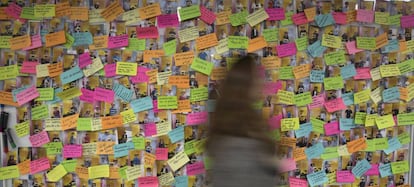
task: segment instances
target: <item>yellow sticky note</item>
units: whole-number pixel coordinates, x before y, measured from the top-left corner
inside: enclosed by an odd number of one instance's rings
[[[354,94],[354,104],[364,103],[370,100],[371,93],[370,89],[365,89],[365,90],[358,92]]]
[[[96,166],[93,166],[88,168],[89,179],[101,178],[105,177],[109,177],[109,165],[100,165]]]
[[[128,181],[134,180],[141,176],[141,167],[137,166],[133,166],[135,167],[129,167],[127,168],[125,174],[126,172],[126,177]]]
[[[381,79],[380,68],[378,67],[376,68],[374,68],[370,70],[371,78],[374,82],[375,81]]]
[[[28,135],[30,130],[29,121],[28,121],[18,124],[15,125],[15,130],[18,137],[22,137]]]
[[[47,17],[54,17],[55,15],[55,4],[36,4],[34,8],[34,17],[40,18]]]
[[[390,127],[393,127],[395,124],[392,114],[387,115],[376,118],[376,120],[375,121],[378,127],[378,129],[382,129]]]
[[[6,66],[0,67],[0,80],[15,79],[19,74],[18,66],[16,65],[9,65],[11,66]]]
[[[0,180],[10,179],[19,177],[19,170],[17,165],[13,165],[15,166],[0,167]]]
[[[299,118],[283,118],[281,121],[281,131],[288,131],[295,130],[299,129]]]
[[[264,9],[265,8],[260,8],[262,9],[257,10],[251,14],[247,16],[246,20],[249,24],[252,27],[267,19],[268,17],[269,19],[269,16]]]
[[[351,154],[348,152],[348,149],[346,145],[341,145],[343,146],[338,146],[338,150],[337,148],[338,154],[340,156],[346,156]]]
[[[292,92],[281,90],[279,90],[277,94],[278,98],[280,103],[289,105],[293,105],[294,99],[294,93]]]
[[[45,77],[49,76],[49,68],[48,70],[49,64],[40,64],[36,66],[36,76],[39,77]]]
[[[378,118],[378,115],[376,114],[367,114],[365,120],[365,126],[367,127],[376,125],[375,124],[376,118]]]
[[[128,110],[124,111],[120,113],[122,117],[124,125],[125,124],[130,123],[135,121],[137,120],[137,116],[134,114],[133,110]]]
[[[383,88],[379,87],[377,88],[373,91],[371,92],[371,96],[370,96],[373,102],[376,104],[382,100],[382,89]]]
[[[118,75],[122,75],[135,76],[137,73],[137,63],[127,62],[117,62],[116,67],[116,74]]]
[[[183,166],[190,161],[188,157],[184,151],[181,152],[177,154],[173,157],[167,161],[167,162],[170,167],[174,172],[181,168]]]
[[[380,68],[381,77],[389,77],[401,75],[400,71],[397,64],[391,64],[387,65],[381,65]]]
[[[321,45],[323,46],[339,49],[342,47],[342,42],[341,37],[336,36],[327,34],[323,34],[322,38],[322,42]]]
[[[48,181],[55,182],[59,181],[61,178],[67,174],[67,172],[63,165],[61,164],[60,164],[54,168],[46,174]]]
[[[174,176],[173,176],[172,172],[167,172],[169,173],[163,174],[162,175],[158,177],[159,182],[161,186],[170,186],[174,184],[175,180]]]

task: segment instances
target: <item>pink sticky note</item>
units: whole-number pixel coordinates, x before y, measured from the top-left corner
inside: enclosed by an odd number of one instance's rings
[[[296,163],[293,158],[287,158],[280,161],[280,172],[286,172],[294,170],[297,168]]]
[[[83,68],[91,64],[92,64],[92,60],[90,56],[89,52],[86,52],[80,55],[79,56],[79,67],[82,68]]]
[[[348,42],[344,45],[346,45],[347,53],[350,54],[354,54],[362,51],[364,50],[358,49],[356,46],[356,42],[354,41],[350,41],[352,42]]]
[[[31,136],[30,135],[29,139],[32,145],[32,147],[40,147],[44,145],[45,144],[50,142],[48,134],[46,131],[43,131],[39,133]]]
[[[89,103],[93,103],[94,101],[94,91],[83,88],[81,88],[82,95],[78,98],[82,101],[88,102]]]
[[[309,104],[309,107],[310,109],[322,107],[323,106],[325,102],[325,98],[324,94],[322,94],[312,97],[312,102],[313,103]]]
[[[82,145],[65,145],[63,148],[63,157],[66,158],[77,158],[82,157]]]
[[[204,162],[200,161],[202,162],[197,162],[193,164],[190,164],[186,166],[187,174],[189,176],[193,176],[205,173],[205,169]]]
[[[197,125],[205,123],[208,121],[208,112],[198,112],[196,113],[192,113],[188,114],[186,118],[187,120],[186,124],[189,125]]]
[[[325,102],[325,104],[324,105],[328,112],[330,113],[340,110],[345,110],[346,108],[346,107],[342,99],[343,98],[339,98]]]
[[[397,116],[393,116],[394,123],[395,125],[393,126],[398,126],[398,120]]]
[[[135,84],[136,83],[148,82],[149,81],[149,77],[147,76],[146,72],[150,70],[150,69],[142,67],[138,67],[137,74],[138,75],[132,76],[131,77],[130,76],[131,82]]]
[[[23,73],[36,74],[36,67],[39,63],[38,62],[24,61],[20,70],[21,73]]]
[[[158,104],[157,100],[153,100],[153,111],[154,113],[158,113],[159,112],[158,108]]]
[[[25,23],[26,20],[25,19],[21,19],[20,16],[22,9],[21,7],[14,3],[10,3],[8,7],[5,10],[6,14],[7,14],[15,19],[18,19],[21,23]]]
[[[272,95],[277,93],[282,87],[282,83],[279,81],[275,82],[266,82],[263,88],[263,94],[266,95]]]
[[[155,152],[156,158],[156,160],[168,160],[168,148],[156,148]]]
[[[356,80],[371,79],[370,70],[370,68],[368,67],[363,67],[365,68],[360,68],[356,69],[356,73],[357,72],[355,76],[353,78]]]
[[[95,101],[103,101],[108,103],[112,103],[114,100],[114,96],[115,94],[113,90],[110,90],[97,87],[94,91],[94,97]]]
[[[339,134],[340,132],[339,124],[338,121],[333,121],[335,122],[331,122],[324,125],[325,134],[329,136],[332,135]]]
[[[41,158],[30,162],[30,173],[33,174],[37,173],[50,169],[50,163],[48,158],[46,157],[42,158]]]
[[[289,180],[289,186],[292,187],[308,187],[308,185],[307,180],[303,179],[293,178],[295,177],[290,177]]]
[[[137,35],[139,39],[156,38],[160,37],[159,36],[158,32],[158,28],[156,27],[137,27]]]
[[[276,46],[277,54],[278,52],[278,57],[285,57],[295,55],[297,52],[297,50],[295,42],[290,42],[292,43],[284,44]]]
[[[308,20],[305,14],[306,13],[300,13],[292,15],[292,21],[293,21],[295,25],[302,25],[308,23]]]
[[[346,13],[340,12],[333,12],[332,15],[334,19],[336,24],[347,24],[347,17]]]
[[[358,9],[357,12],[356,20],[360,22],[371,23],[374,21],[374,16],[375,14],[373,10]]]
[[[371,168],[365,173],[365,175],[370,176],[376,175],[380,175],[379,166],[379,164],[371,164]]]
[[[116,64],[114,63],[112,64],[106,64],[104,67],[105,77],[112,77],[116,76]]]
[[[414,15],[405,15],[407,16],[402,16],[400,19],[402,29],[403,28],[407,28],[414,27]]]
[[[179,22],[178,15],[176,14],[163,14],[165,15],[161,15],[157,16],[157,26],[160,28],[173,27],[177,27],[179,26]]]
[[[139,187],[158,187],[158,178],[154,176],[150,176],[148,177],[142,177],[138,178]]]
[[[266,20],[271,20],[269,21],[275,20],[273,21],[284,20],[285,18],[285,10],[282,8],[269,8],[265,10],[266,12],[269,16],[270,17]]]
[[[216,16],[215,13],[209,10],[203,6],[200,6],[200,10],[201,14],[200,19],[206,23],[209,24],[215,23],[213,22],[216,20]]]
[[[148,137],[152,136],[157,134],[157,130],[156,125],[155,123],[148,123],[150,124],[146,124],[144,130],[145,136]]]
[[[35,35],[31,36],[31,45],[28,47],[21,49],[24,50],[26,50],[24,51],[30,50],[41,47],[42,45],[41,39],[41,35],[39,34],[37,35]]]
[[[272,116],[272,117],[268,119],[268,123],[270,127],[272,130],[275,129],[279,129],[281,126],[281,120],[283,117],[283,115],[282,114],[278,114],[280,115]]]
[[[128,38],[129,38],[127,34],[123,34],[125,35],[113,36],[108,38],[108,49],[119,48],[123,47],[128,46]]]
[[[29,102],[30,101],[38,97],[39,97],[39,93],[36,88],[37,87],[34,86],[30,87],[21,92],[16,95],[16,99],[19,105],[22,105]]]
[[[353,183],[355,181],[355,177],[352,173],[351,171],[345,170],[343,171],[337,171],[337,182],[340,183]]]

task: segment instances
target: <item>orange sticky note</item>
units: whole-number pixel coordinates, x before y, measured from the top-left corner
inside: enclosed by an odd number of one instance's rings
[[[304,10],[304,12],[308,21],[314,21],[316,14],[316,7],[311,7],[313,8],[308,8]]]
[[[191,112],[192,108],[191,110],[190,100],[188,99],[184,100],[178,100],[178,107],[177,109],[172,111],[173,114],[178,113],[180,113]]]
[[[118,167],[109,167],[109,179],[118,179],[120,178],[119,169]]]
[[[18,166],[19,171],[20,175],[25,175],[30,173],[30,162],[31,162],[30,160],[26,160],[26,161],[19,163]]]
[[[223,11],[216,14],[216,24],[218,25],[222,25],[230,23],[230,20],[231,10],[227,10],[229,11]]]
[[[179,53],[174,54],[175,65],[178,66],[188,65],[191,64],[194,59],[194,52],[190,51],[189,52],[185,52]]]
[[[407,49],[407,45],[406,41],[400,41],[399,44],[400,51],[406,51]]]
[[[217,37],[215,33],[211,33],[200,37],[196,39],[196,46],[197,50],[200,50],[216,46],[218,45],[218,42]]]
[[[399,87],[400,97],[401,100],[407,101],[408,99],[408,89],[403,87]]]
[[[303,160],[307,158],[305,152],[306,147],[302,147],[304,148],[295,148],[293,151],[293,157],[295,161],[298,161]]]
[[[30,35],[26,35],[22,36],[14,37],[9,40],[10,44],[11,51],[12,50],[17,50],[28,47],[31,45],[31,39]]]
[[[62,130],[65,130],[75,128],[77,127],[77,123],[79,116],[79,114],[76,114],[62,118],[61,119],[61,126]]]
[[[77,166],[75,169],[75,172],[79,178],[84,179],[89,179],[88,168],[84,167]]]
[[[264,36],[259,36],[259,37],[249,40],[247,51],[250,52],[248,53],[253,52],[259,50],[265,47],[267,47],[268,44],[267,43],[265,39],[264,40]]]
[[[123,119],[121,115],[116,115],[114,116],[110,116],[102,117],[101,119],[102,129],[109,129],[118,127],[122,127],[123,125]]]
[[[18,103],[13,101],[13,96],[11,92],[1,91],[0,92],[0,104],[2,104],[12,106],[18,107],[19,106]]]
[[[108,40],[108,36],[95,36],[93,39],[93,44],[89,45],[90,50],[102,49],[107,48]]]
[[[143,54],[143,61],[148,63],[151,62],[152,58],[156,58],[160,57],[164,55],[164,50],[145,50]]]
[[[66,40],[65,32],[63,30],[61,31],[45,35],[46,47],[51,47],[57,45],[63,44],[67,41]]]
[[[63,71],[63,62],[58,62],[60,63],[50,64],[46,67],[48,67],[49,77],[55,77],[60,76],[60,75]]]
[[[364,137],[357,139],[347,143],[348,152],[351,153],[352,153],[366,149],[367,145],[366,141]]]
[[[68,0],[67,2],[59,3],[56,4],[55,9],[55,17],[57,17],[70,16],[71,14],[71,8]]]
[[[172,85],[176,85],[178,89],[179,88],[187,88],[191,87],[189,85],[189,77],[187,76],[170,76],[168,80],[168,84]]]
[[[346,12],[347,23],[350,23],[356,21],[356,12],[357,14],[356,10],[353,10]]]
[[[155,17],[162,14],[161,13],[160,5],[159,3],[155,3],[148,6],[143,7],[139,9],[139,15],[141,19],[146,19]]]
[[[376,37],[376,49],[378,49],[383,47],[387,45],[388,45],[388,36],[386,32]]]
[[[151,153],[144,152],[144,161],[145,165],[149,166],[155,164],[156,158],[157,157],[153,154],[149,154]]]
[[[152,83],[156,83],[157,81],[158,70],[156,69],[152,69],[154,70],[150,70],[146,72],[146,74],[149,78],[149,81],[147,82]]]
[[[123,13],[124,13],[124,11],[119,2],[120,1],[115,1],[111,4],[101,12],[101,16],[108,22],[110,22],[114,20],[120,15]]]
[[[70,20],[78,20],[85,21],[89,20],[89,15],[88,8],[86,7],[71,7],[70,9],[71,13],[70,16]]]
[[[306,64],[302,65],[293,67],[293,73],[295,77],[295,79],[300,79],[305,77],[309,77],[310,76],[311,64]]]
[[[285,137],[281,137],[280,142],[281,140],[280,145],[285,146],[291,147],[294,148],[296,147],[296,138]]]
[[[6,7],[1,7],[0,10],[0,20],[4,20],[15,19],[13,18],[6,13],[5,10],[6,9],[8,8]]]
[[[113,146],[115,145],[115,142],[107,141],[105,142],[97,142],[96,154],[98,155],[107,154],[114,154]]]
[[[262,65],[266,68],[264,69],[276,69],[281,67],[281,59],[279,57],[275,56],[269,56],[267,57],[263,57],[261,61]]]
[[[225,67],[215,67],[217,68],[213,68],[211,75],[211,80],[222,80],[226,78],[227,72],[227,68]]]

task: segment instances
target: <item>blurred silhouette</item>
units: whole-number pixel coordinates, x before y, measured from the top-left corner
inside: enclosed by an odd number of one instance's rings
[[[212,117],[208,138],[206,146],[208,155],[210,156],[212,161],[211,176],[212,187],[247,187],[256,186],[265,187],[270,186],[274,187],[277,183],[277,176],[276,153],[274,141],[270,138],[270,130],[258,111],[253,108],[253,104],[257,101],[262,98],[260,94],[262,88],[263,80],[258,72],[255,58],[249,55],[240,59],[235,63],[222,84],[220,90],[220,96],[217,101],[216,109]]]

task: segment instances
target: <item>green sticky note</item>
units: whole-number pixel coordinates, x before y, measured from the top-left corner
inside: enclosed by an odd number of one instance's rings
[[[184,146],[185,153],[188,155],[192,154],[196,152],[195,146],[196,140],[191,140],[193,141],[186,142]]]
[[[158,109],[177,109],[178,107],[178,101],[176,96],[159,96],[158,99]]]
[[[50,142],[42,146],[47,149],[46,150],[47,155],[53,155],[62,154],[62,149],[63,147],[62,142]],[[55,137],[51,137],[52,140]]]
[[[13,36],[0,36],[0,48],[9,49],[10,47],[10,42],[9,42],[12,37]]]
[[[278,40],[279,30],[276,28],[272,28],[274,29],[265,29],[262,31],[264,38],[266,41],[267,42],[277,41]]]
[[[14,178],[18,178],[20,176],[18,166],[16,165],[13,166],[1,167],[0,168],[0,180],[10,179]]]
[[[281,25],[284,26],[291,25],[293,24],[292,15],[294,14],[293,11],[288,11],[290,12],[286,12],[285,15],[285,19],[280,21]]]
[[[398,135],[398,139],[402,145],[403,145],[407,144],[411,142],[411,138],[409,133],[408,132],[404,132]]]
[[[67,48],[73,47],[71,46],[73,45],[75,41],[74,37],[69,34],[70,33],[65,32],[66,43],[63,45]]]
[[[363,151],[370,152],[377,151],[375,144],[376,146],[376,141],[375,143],[374,139],[368,139],[367,141],[366,139],[367,146],[365,150]]]
[[[375,50],[376,46],[376,38],[374,37],[357,37],[357,39],[356,44],[358,49]]]
[[[233,49],[247,49],[248,47],[248,38],[245,36],[229,36],[228,39],[228,48]]]
[[[345,52],[344,50],[340,50],[338,51],[337,51],[325,54],[324,57],[325,62],[327,65],[331,65],[342,64],[346,63]]]
[[[48,17],[54,17],[55,15],[55,4],[36,4],[34,7],[34,16],[37,17],[41,18]]]
[[[30,126],[29,121],[26,121],[15,125],[14,127],[17,135],[18,137],[22,137],[28,135],[29,135],[30,131]]]
[[[389,25],[398,25],[398,27],[401,23],[401,19],[400,19],[402,15],[401,14],[397,14],[397,15],[390,16],[389,19]]]
[[[0,67],[0,80],[15,79],[19,74],[19,72],[17,64],[13,65],[5,66]]]
[[[388,138],[375,138],[374,140],[376,149],[379,150],[381,150],[388,149],[389,145],[388,144]]]
[[[398,114],[397,117],[398,126],[413,125],[414,123],[414,112],[410,112],[412,113],[408,113]]]
[[[301,37],[303,38],[299,38],[295,40],[295,43],[298,51],[302,51],[307,49],[308,45],[308,38],[306,37]]]
[[[343,82],[343,78],[340,76],[336,76],[338,77],[330,77],[324,78],[324,82],[325,90],[339,90],[343,88],[344,86]]]
[[[48,105],[40,105],[42,106],[38,106],[34,108],[32,108],[32,120],[40,120],[46,118],[50,117],[49,116],[49,114]]]
[[[298,106],[306,106],[308,104],[312,103],[312,97],[310,92],[306,92],[304,93],[295,95],[294,98],[294,103]]]
[[[389,19],[390,17],[389,12],[375,12],[375,23],[383,25],[389,25],[390,23]]]
[[[20,18],[33,20],[42,19],[40,18],[35,17],[34,12],[34,7],[23,7],[21,12],[20,14]]]
[[[91,131],[92,129],[92,118],[78,118],[77,124],[78,123],[77,127],[77,131]]]
[[[365,123],[365,121],[367,113],[361,112],[356,112],[355,117],[354,123],[357,124],[359,124],[360,125]]]
[[[230,20],[231,25],[234,27],[248,23],[246,19],[248,15],[248,11],[246,10],[241,12],[235,14],[231,14],[229,18]]]
[[[126,50],[130,50],[132,51],[136,50],[137,51],[141,51],[145,50],[146,44],[146,40],[144,39],[133,38],[129,38],[128,41],[128,47],[127,45]]]
[[[171,55],[176,53],[177,42],[175,38],[174,40],[169,41],[165,43],[163,43],[163,47],[164,49],[165,55]]]
[[[338,147],[337,146],[335,147],[327,147],[324,149],[324,153],[321,156],[322,159],[326,160],[339,157],[338,150],[337,152]]]
[[[138,150],[144,150],[145,148],[145,138],[143,137],[132,137],[132,141],[134,144],[134,148]]]
[[[393,174],[398,174],[405,173],[409,171],[409,165],[408,160],[404,160],[406,161],[392,162],[391,163],[391,169]]]
[[[324,126],[325,122],[321,120],[315,118],[311,118],[310,120],[312,125],[312,131],[317,133],[324,134]]]
[[[127,179],[126,175],[126,171],[128,167],[131,167],[129,166],[125,166],[118,169],[119,176],[120,174],[121,179]]]
[[[414,59],[411,59],[398,63],[397,62],[398,68],[401,74],[404,74],[414,71]]]
[[[292,66],[284,66],[286,67],[281,67],[279,70],[279,79],[284,80],[289,80],[294,79],[293,68]]]
[[[210,75],[213,69],[214,65],[213,63],[206,61],[197,57],[196,59],[195,57],[191,65],[191,69],[195,70],[201,73],[208,75]]]
[[[39,93],[39,97],[35,100],[40,101],[46,101],[53,100],[54,98],[54,88],[37,88],[37,89]]]
[[[192,102],[208,100],[208,88],[206,87],[202,87],[198,88],[194,88],[190,90],[190,101]]]
[[[77,160],[75,159],[71,159],[73,160],[65,160],[61,162],[61,163],[67,172],[74,172],[76,168],[77,164]]]
[[[179,15],[180,21],[183,21],[198,17],[201,15],[200,8],[198,5],[194,5],[192,6],[179,9]]]

